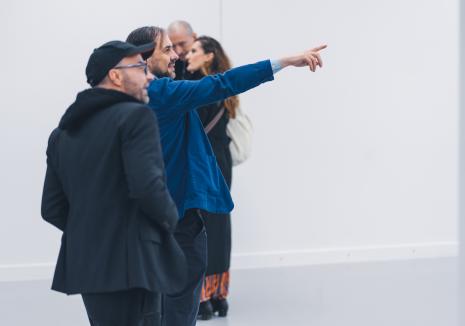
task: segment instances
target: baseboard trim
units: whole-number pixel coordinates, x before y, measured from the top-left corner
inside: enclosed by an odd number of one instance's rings
[[[52,279],[55,266],[55,263],[49,262],[44,263],[18,264],[4,265],[0,265],[0,282],[15,282],[26,281],[43,280]]]
[[[238,253],[232,255],[231,268],[240,270],[241,269],[273,268],[278,267],[347,263],[384,261],[450,257],[454,257],[458,255],[458,242],[439,242],[437,243],[422,243],[382,246],[334,248],[315,249],[309,250],[279,251],[248,253]]]
[[[303,250],[276,251],[248,253],[237,253],[232,255],[231,266],[232,270],[284,267],[289,266],[299,266],[346,263],[401,260],[429,258],[454,257],[458,255],[458,242],[439,242],[437,243],[421,243],[384,246],[358,247]],[[52,278],[55,266],[54,262],[46,262],[43,263],[0,265],[0,282],[15,282],[39,280],[46,280]]]

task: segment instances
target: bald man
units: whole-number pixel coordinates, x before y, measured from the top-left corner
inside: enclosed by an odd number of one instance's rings
[[[179,80],[186,79],[191,79],[187,77],[191,74],[186,70],[187,65],[186,62],[186,55],[190,50],[197,36],[193,30],[191,25],[187,22],[182,20],[178,20],[173,22],[169,25],[167,29],[168,35],[173,45],[173,49],[179,57],[175,64],[175,79]]]

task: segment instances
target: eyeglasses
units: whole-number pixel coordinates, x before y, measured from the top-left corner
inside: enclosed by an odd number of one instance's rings
[[[132,68],[143,67],[143,69],[146,76],[148,73],[148,68],[146,63],[144,62],[139,62],[141,63],[118,66],[113,67],[113,69],[121,69]]]

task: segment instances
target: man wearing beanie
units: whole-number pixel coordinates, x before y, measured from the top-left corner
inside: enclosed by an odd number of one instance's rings
[[[68,294],[81,294],[92,326],[158,326],[161,319],[161,293],[174,293],[183,288],[186,278],[186,259],[173,236],[178,220],[177,209],[167,189],[157,121],[155,115],[146,105],[148,101],[147,86],[153,78],[141,56],[144,52],[153,50],[153,43],[136,46],[120,41],[111,41],[94,50],[89,59],[86,69],[87,81],[93,87],[79,93],[74,103],[67,109],[58,126],[50,136],[47,151],[47,167],[42,200],[42,217],[63,232],[60,250],[53,281],[52,289]]]

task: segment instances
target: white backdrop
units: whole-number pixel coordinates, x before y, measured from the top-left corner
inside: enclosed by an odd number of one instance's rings
[[[68,2],[47,0],[39,2],[7,0],[0,14],[0,34],[3,44],[0,56],[2,60],[0,139],[1,157],[0,180],[0,280],[26,279],[49,277],[58,249],[60,233],[40,219],[40,197],[45,168],[45,149],[48,135],[78,91],[85,87],[84,66],[93,48],[110,39],[124,39],[132,29],[145,25],[165,26],[174,19],[188,19],[199,33],[220,38],[235,65],[293,53],[324,42],[330,45],[324,54],[325,68],[314,74],[303,70],[289,69],[279,73],[275,81],[243,95],[242,105],[255,124],[254,157],[234,171],[233,190],[236,208],[233,214],[234,268],[292,264],[452,255],[456,253],[457,238],[458,118],[458,45],[459,25],[457,0],[355,1],[329,0],[325,2],[289,0],[277,3],[239,0],[157,1],[89,1]]]
[[[3,76],[0,80],[2,104],[1,108],[0,131],[1,164],[0,173],[0,280],[37,278],[48,276],[58,253],[59,232],[42,221],[40,215],[40,203],[45,167],[45,150],[49,134],[56,125],[64,111],[74,99],[77,92],[87,87],[84,70],[89,56],[94,48],[109,40],[118,39],[124,40],[132,29],[146,25],[167,26],[171,20],[181,18],[191,20],[195,26],[210,33],[215,37],[219,37],[220,25],[219,16],[220,6],[218,1],[204,0],[194,1],[143,1],[63,1],[55,0],[36,1],[6,0],[0,13],[0,36],[4,43],[0,54]],[[204,19],[206,12],[211,12],[212,19]]]
[[[267,6],[266,14],[259,14],[264,3],[235,0],[224,3],[224,44],[236,63],[240,64],[269,55],[275,57],[310,46],[326,42],[329,46],[324,55],[325,67],[315,75],[295,68],[280,73],[275,82],[242,96],[243,106],[252,117],[256,127],[254,157],[234,173],[233,192],[238,206],[233,220],[235,249],[249,265],[256,259],[268,263],[270,258],[260,260],[265,252],[274,257],[272,261],[278,263],[321,260],[340,261],[349,256],[370,259],[452,254],[456,251],[458,99],[458,1],[370,1],[366,0],[313,2],[287,1],[280,6]]]
[[[463,199],[465,196],[465,168],[464,170],[465,162],[465,92],[463,92],[463,88],[465,87],[465,39],[464,41],[465,33],[465,5],[462,0],[460,7],[460,38],[461,42],[460,55],[460,77],[460,88],[462,91],[460,94],[461,99],[460,108],[461,115],[460,116],[460,179],[459,204],[460,210],[459,214],[460,224],[460,254],[459,273],[460,277],[459,298],[458,307],[465,307],[465,202]],[[459,309],[459,316],[460,326],[465,323],[465,309]]]

